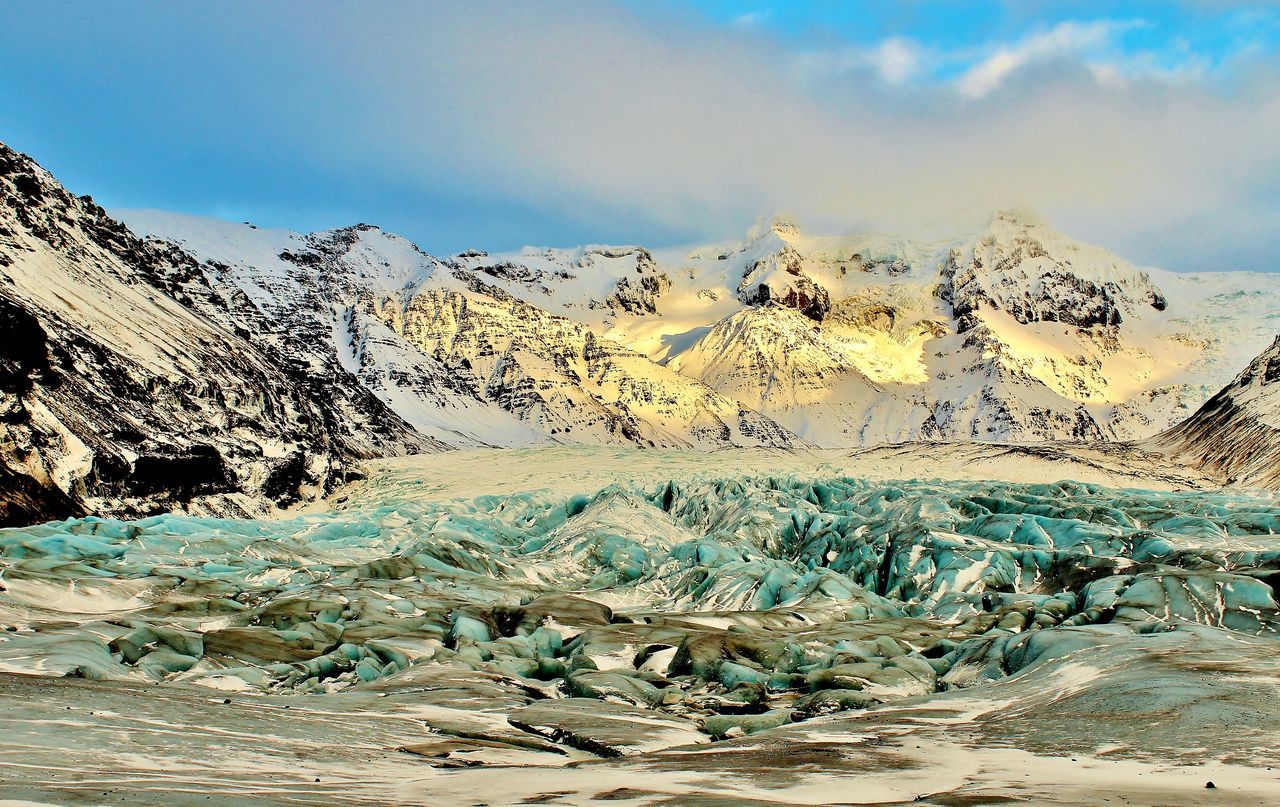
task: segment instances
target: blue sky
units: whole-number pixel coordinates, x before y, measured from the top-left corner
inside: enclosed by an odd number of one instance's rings
[[[736,0],[698,0],[684,5],[721,24],[760,27],[796,41],[807,40],[837,44],[851,42],[868,44],[892,37],[911,38],[931,48],[950,51],[971,50],[992,43],[1013,42],[1063,23],[1102,20],[1143,22],[1124,34],[1116,44],[1120,52],[1153,51],[1176,57],[1181,49],[1217,63],[1232,57],[1243,45],[1253,42],[1274,42],[1276,32],[1275,2],[1180,2],[1169,0],[1116,2],[1009,0],[945,0],[941,2],[857,0],[798,3],[742,2]]]
[[[367,221],[406,235],[433,252],[592,242],[688,243],[737,237],[758,217],[787,211],[809,230],[836,232],[867,227],[939,232],[977,226],[996,206],[1032,206],[1071,234],[1108,246],[1135,260],[1180,269],[1276,269],[1280,239],[1280,3],[1221,0],[1174,2],[738,2],[728,0],[513,3],[321,2],[313,3],[10,3],[0,5],[0,26],[10,33],[0,54],[0,139],[35,156],[76,192],[91,194],[107,207],[161,208],[307,230]]]

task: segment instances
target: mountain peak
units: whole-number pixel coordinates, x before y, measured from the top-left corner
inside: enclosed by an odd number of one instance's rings
[[[772,235],[787,243],[803,235],[800,228],[791,215],[781,213],[759,219],[748,231],[745,238],[749,242],[758,241]]]
[[[994,229],[1002,224],[1028,228],[1037,227],[1050,227],[1048,220],[1037,211],[1029,207],[1020,206],[1000,209],[994,211],[991,217],[990,227]]]

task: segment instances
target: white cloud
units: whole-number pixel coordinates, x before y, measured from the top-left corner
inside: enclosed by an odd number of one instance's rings
[[[955,84],[961,94],[970,98],[980,98],[994,91],[1016,71],[1027,66],[1073,55],[1083,54],[1112,42],[1117,35],[1140,24],[1136,22],[1097,21],[1086,23],[1067,21],[1058,24],[1048,31],[1030,36],[1015,44],[1000,47],[964,73]]]
[[[1223,72],[1230,64],[1215,64],[1207,57],[1193,51],[1185,40],[1176,39],[1163,45],[1159,51],[1125,49],[1120,41],[1125,32],[1147,25],[1141,20],[1117,21],[1106,20],[1089,22],[1069,21],[1011,43],[988,43],[949,50],[926,46],[910,38],[892,37],[875,44],[804,53],[794,58],[791,71],[798,81],[809,86],[838,77],[870,73],[890,85],[948,83],[958,96],[976,101],[995,92],[1020,71],[1059,63],[1086,68],[1099,83],[1116,87],[1135,80],[1155,79],[1166,82],[1204,80],[1214,71]],[[1241,40],[1228,62],[1237,62],[1265,54],[1267,48],[1255,42]],[[938,79],[958,71],[958,78]]]
[[[1280,86],[1274,64],[1245,66],[1227,93],[1203,82],[1167,83],[1134,72],[1121,81],[1099,82],[1088,66],[1100,46],[1133,22],[1069,23],[988,55],[954,87],[926,85],[892,92],[851,75],[811,74],[807,88],[794,82],[793,54],[758,38],[741,39],[730,31],[649,24],[622,12],[587,5],[552,22],[546,15],[501,7],[502,13],[453,12],[412,42],[387,27],[371,26],[361,47],[403,55],[377,60],[362,79],[384,100],[376,116],[390,164],[438,184],[443,174],[587,220],[597,216],[720,236],[763,213],[785,208],[816,227],[918,227],[921,223],[982,218],[995,207],[1028,203],[1053,218],[1074,222],[1083,237],[1125,224],[1126,248],[1159,229],[1162,250],[1169,250],[1169,223],[1232,209],[1255,215],[1258,193],[1275,192],[1280,180]],[[860,62],[886,80],[906,81],[926,56],[904,42],[886,46]]]
[[[869,61],[883,78],[891,83],[898,84],[909,81],[920,72],[922,49],[918,43],[907,39],[895,37],[886,40],[869,53]]]
[[[772,9],[765,8],[739,15],[732,20],[733,24],[740,27],[754,27],[762,25],[767,22],[772,15]]]
[[[741,29],[578,0],[514,3],[478,0],[464,5],[382,4],[355,12],[347,2],[316,3],[303,18],[278,6],[236,5],[183,41],[211,65],[235,58],[234,69],[209,69],[209,80],[188,93],[199,96],[200,120],[314,176],[352,177],[373,191],[401,188],[527,210],[583,235],[604,231],[632,240],[725,238],[740,233],[758,216],[789,209],[807,228],[834,231],[858,227],[917,230],[927,224],[976,225],[998,206],[1031,205],[1078,236],[1112,246],[1139,260],[1154,255],[1178,268],[1229,268],[1280,253],[1280,232],[1271,227],[1280,201],[1280,64],[1265,53],[1237,63],[1223,86],[1213,74],[1168,82],[1107,46],[1124,23],[1073,23],[1012,44],[976,49],[960,82],[934,80],[940,55],[905,39],[812,59],[798,72],[796,47]],[[224,44],[247,29],[272,47],[234,51]],[[1213,222],[1212,239],[1193,223]]]
[[[918,42],[907,38],[891,37],[875,45],[843,48],[837,50],[807,52],[794,57],[791,71],[797,80],[806,84],[848,74],[869,71],[891,85],[905,84],[922,75],[931,56]]]

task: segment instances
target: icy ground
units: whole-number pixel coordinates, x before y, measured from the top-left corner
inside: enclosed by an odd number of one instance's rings
[[[950,445],[850,452],[641,452],[593,447],[458,453],[380,463],[321,511],[270,522],[163,516],[131,522],[85,518],[0,533],[0,802],[209,804],[259,800],[283,803],[583,804],[874,803],[1272,804],[1280,794],[1279,498],[1274,494],[1196,490],[1197,481],[1151,467],[1141,455],[1072,449]]]

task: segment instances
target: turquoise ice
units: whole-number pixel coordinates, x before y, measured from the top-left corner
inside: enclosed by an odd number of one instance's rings
[[[89,518],[0,531],[0,669],[24,673],[215,687],[257,693],[330,693],[411,682],[436,666],[480,673],[563,696],[621,702],[677,714],[711,734],[765,731],[781,723],[1001,679],[1039,661],[1087,648],[1118,631],[1135,638],[1194,626],[1271,638],[1280,624],[1274,587],[1280,580],[1280,504],[1269,494],[1119,491],[1081,483],[1009,484],[745,476],[668,482],[642,487],[615,483],[586,496],[539,491],[442,501],[395,494],[360,498],[326,513],[281,520],[200,519],[170,514],[131,522]]]

